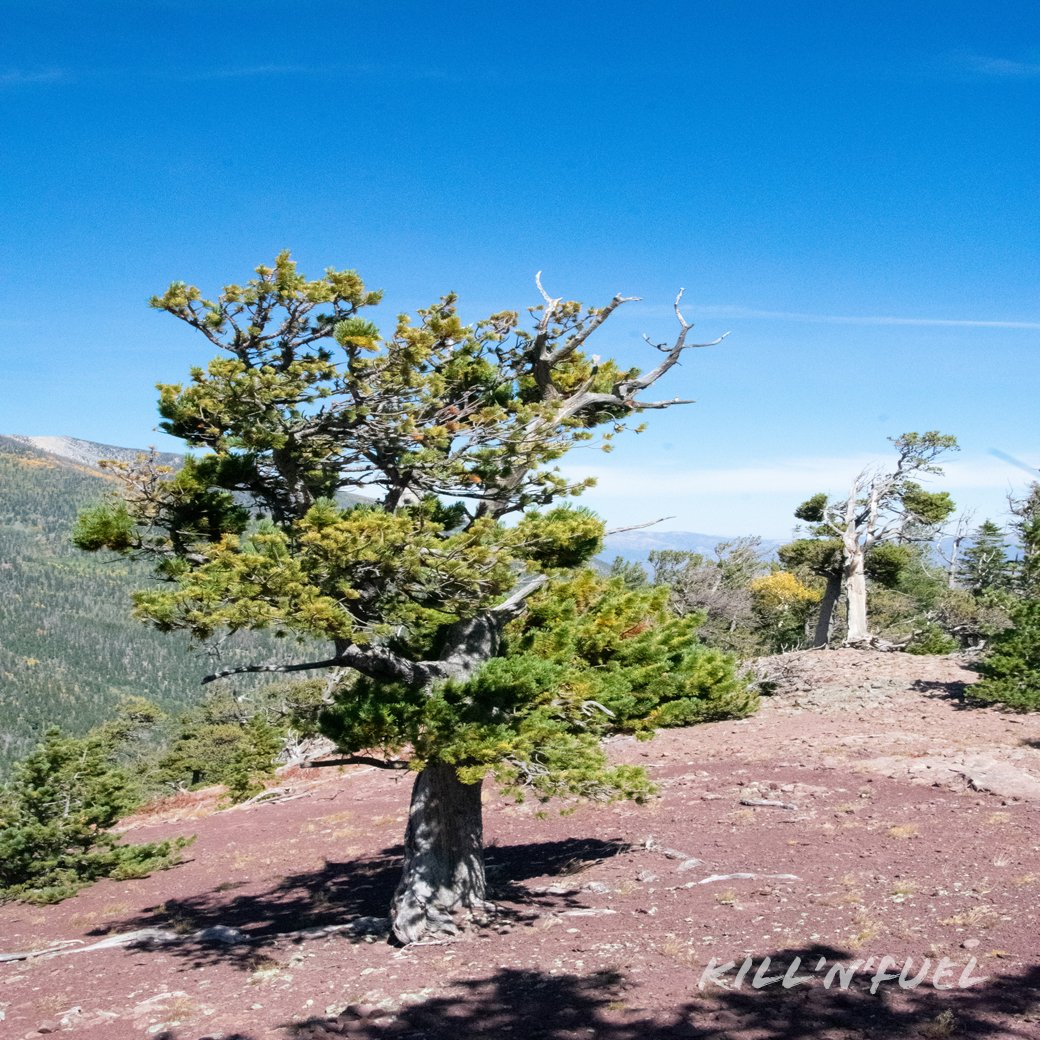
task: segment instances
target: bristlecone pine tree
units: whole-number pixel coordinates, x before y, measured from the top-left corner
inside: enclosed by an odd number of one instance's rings
[[[845,592],[848,608],[848,627],[845,646],[879,645],[869,632],[867,608],[867,581],[870,558],[874,557],[875,577],[894,582],[901,563],[909,562],[910,556],[898,551],[901,547],[929,540],[955,508],[947,492],[926,492],[915,480],[916,476],[943,473],[936,460],[948,452],[959,450],[955,437],[930,430],[923,434],[908,432],[890,440],[898,452],[895,466],[890,470],[868,469],[857,475],[845,500],[828,501],[826,494],[817,494],[800,505],[794,515],[811,524],[813,538],[797,540],[779,549],[780,560],[786,567],[805,565],[827,579],[813,645],[827,646],[833,612],[841,592]]]
[[[286,252],[246,284],[229,286],[213,301],[182,282],[150,301],[200,332],[223,352],[183,385],[160,385],[162,429],[205,452],[172,474],[150,460],[111,468],[122,480],[121,496],[82,515],[76,536],[79,547],[150,556],[165,584],[136,594],[135,613],[161,630],[185,629],[202,640],[228,630],[265,628],[331,644],[328,653],[305,660],[260,663],[237,671],[335,670],[334,701],[325,724],[348,752],[376,748],[408,756],[415,772],[402,878],[391,909],[393,933],[402,943],[454,932],[465,917],[486,906],[480,784],[489,775],[522,796],[642,797],[651,788],[638,769],[609,767],[598,744],[601,734],[745,713],[753,706],[728,657],[695,645],[692,623],[669,616],[661,591],[629,589],[578,570],[600,547],[604,525],[588,511],[553,503],[590,485],[568,481],[553,465],[573,444],[620,431],[632,414],[687,402],[642,397],[693,345],[677,299],[678,336],[645,375],[583,353],[586,341],[627,299],[619,295],[599,309],[544,296],[528,332],[515,312],[502,312],[466,328],[450,294],[384,339],[362,312],[380,300],[353,271],[328,270],[320,280],[306,280]]]

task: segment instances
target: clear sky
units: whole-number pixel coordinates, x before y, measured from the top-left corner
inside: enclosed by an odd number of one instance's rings
[[[982,517],[1002,518],[1006,493],[1031,479],[991,450],[1040,466],[1035,402],[1040,368],[1040,12],[1036,0],[879,0],[873,4],[791,0],[504,3],[431,1],[107,0],[0,0],[0,433],[66,434],[113,444],[177,446],[155,431],[155,381],[176,381],[210,354],[189,328],[145,306],[148,296],[179,278],[213,291],[290,247],[305,273],[350,266],[386,293],[386,319],[457,290],[467,318],[539,302],[532,278],[539,269],[550,294],[602,305],[617,291],[644,298],[613,317],[589,349],[633,363],[653,361],[639,336],[673,336],[672,299],[685,286],[685,311],[705,340],[731,329],[724,346],[691,353],[662,390],[699,403],[649,415],[649,432],[621,440],[612,456],[583,451],[568,460],[574,472],[597,471],[602,486],[586,500],[617,524],[673,514],[665,528],[784,537],[793,507],[817,489],[841,493],[866,459],[885,456],[888,435],[931,428],[958,435],[964,448],[942,485]]]

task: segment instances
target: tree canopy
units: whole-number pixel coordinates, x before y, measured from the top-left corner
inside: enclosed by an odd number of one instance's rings
[[[619,295],[599,309],[543,294],[527,326],[513,310],[464,326],[453,294],[397,324],[386,338],[364,314],[380,300],[353,271],[327,270],[319,280],[306,279],[286,252],[243,285],[229,285],[214,299],[179,281],[151,303],[206,336],[222,353],[183,384],[159,386],[163,429],[203,452],[174,473],[151,458],[111,467],[123,486],[121,495],[82,515],[75,537],[80,548],[149,557],[163,583],[135,594],[135,613],[157,627],[208,639],[241,629],[266,629],[294,638],[284,659],[216,672],[210,680],[245,671],[330,669],[328,727],[348,752],[377,747],[411,755],[417,776],[406,842],[406,864],[394,907],[394,931],[403,942],[454,929],[456,915],[483,903],[479,784],[490,773],[517,792],[641,796],[646,778],[608,767],[596,741],[602,732],[745,713],[752,707],[728,659],[689,638],[694,624],[670,618],[659,595],[588,576],[567,577],[600,549],[605,525],[590,512],[565,503],[591,484],[567,479],[555,464],[572,446],[598,438],[605,445],[640,413],[687,402],[643,396],[696,345],[676,298],[677,335],[671,343],[649,343],[657,363],[645,374],[585,352],[586,343],[627,299]]]

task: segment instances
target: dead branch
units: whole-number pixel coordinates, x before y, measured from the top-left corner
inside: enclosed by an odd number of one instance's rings
[[[608,537],[616,534],[629,532],[630,531],[644,529],[674,518],[674,516],[669,516],[658,519],[627,526],[609,529],[604,532],[604,537]]]
[[[376,768],[392,770],[402,770],[408,768],[408,762],[404,760],[390,759],[385,759],[363,754],[352,754],[332,759],[313,760],[301,763],[301,769],[315,769],[329,767],[349,765],[364,765]]]
[[[800,880],[799,876],[791,874],[764,874],[749,872],[738,872],[736,873],[711,875],[696,882],[689,882],[686,887],[690,887],[723,881],[738,880]]]

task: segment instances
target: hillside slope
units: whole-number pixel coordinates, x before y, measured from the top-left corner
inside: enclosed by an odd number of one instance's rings
[[[69,535],[78,510],[101,497],[111,485],[89,462],[89,457],[76,461],[50,454],[20,439],[0,437],[0,774],[29,749],[49,724],[78,734],[108,717],[124,695],[142,695],[170,710],[185,706],[198,695],[200,677],[213,663],[192,649],[184,636],[159,633],[130,618],[130,592],[150,581],[145,566],[105,554],[89,555],[73,548]],[[241,660],[259,641],[244,641],[224,651],[225,663]]]

